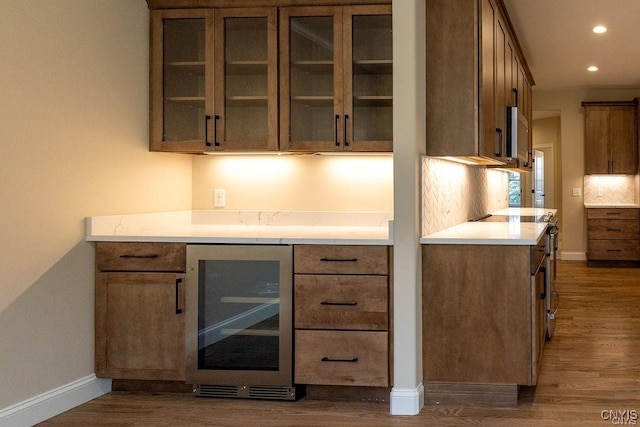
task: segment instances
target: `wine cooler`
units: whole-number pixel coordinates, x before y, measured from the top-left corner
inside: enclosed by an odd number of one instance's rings
[[[194,391],[197,396],[295,400],[303,393],[293,385],[292,312],[292,246],[270,245],[187,245],[186,316],[186,382],[194,385]]]

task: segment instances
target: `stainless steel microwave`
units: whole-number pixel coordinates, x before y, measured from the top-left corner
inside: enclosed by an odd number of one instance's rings
[[[526,165],[529,159],[528,147],[529,133],[529,124],[527,118],[519,111],[518,107],[507,107],[507,148],[506,153],[508,158],[513,159],[519,159],[521,164]]]

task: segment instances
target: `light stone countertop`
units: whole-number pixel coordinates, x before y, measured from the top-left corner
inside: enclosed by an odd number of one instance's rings
[[[463,244],[486,245],[535,245],[545,233],[548,223],[519,222],[518,216],[525,216],[542,215],[550,213],[556,214],[556,209],[532,208],[508,208],[490,213],[494,215],[505,215],[512,216],[508,222],[466,222],[420,238],[420,244]]]
[[[326,244],[357,245],[393,245],[393,215],[387,212],[288,211],[261,211],[195,210],[89,217],[86,221],[86,241],[156,242],[166,242],[240,244]]]

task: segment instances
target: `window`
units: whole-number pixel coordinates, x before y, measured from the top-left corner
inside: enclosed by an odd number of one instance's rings
[[[509,202],[509,207],[520,207],[522,200],[522,186],[520,173],[516,172],[508,172],[508,190],[509,194],[508,198]]]

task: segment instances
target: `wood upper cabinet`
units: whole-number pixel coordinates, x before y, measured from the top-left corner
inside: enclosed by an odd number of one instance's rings
[[[637,135],[637,100],[626,102],[582,102],[585,112],[585,174],[636,174],[638,162]]]
[[[95,342],[95,367],[97,376],[115,379],[158,380],[184,380],[185,363],[184,356],[184,332],[185,320],[184,289],[186,245],[176,243],[132,243],[98,242],[96,248]]]
[[[233,8],[227,9],[157,10],[151,11],[151,123],[150,149],[154,151],[168,151],[202,153],[208,151],[265,151],[278,149],[277,95],[277,8]]]
[[[427,155],[465,158],[476,164],[503,165],[507,163],[506,147],[507,141],[507,106],[516,106],[514,88],[518,90],[519,78],[518,69],[526,70],[526,65],[501,0],[426,0],[426,22],[427,92]],[[530,74],[525,72],[526,85],[531,85]],[[522,93],[518,98],[518,103],[527,101]]]
[[[392,151],[392,56],[391,5],[372,5],[368,6],[339,6],[293,7],[280,9],[280,150],[285,151]]]

